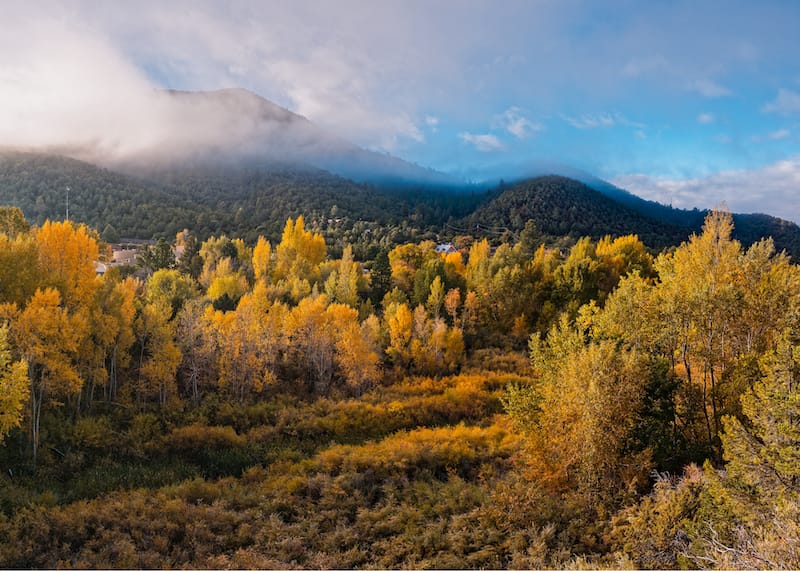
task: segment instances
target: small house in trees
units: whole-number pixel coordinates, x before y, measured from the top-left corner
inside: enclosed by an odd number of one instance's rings
[[[113,254],[112,265],[135,265],[137,260],[138,252],[136,249],[114,249]]]
[[[437,253],[446,255],[457,252],[457,250],[452,243],[444,243],[442,244],[438,244],[435,249]]]

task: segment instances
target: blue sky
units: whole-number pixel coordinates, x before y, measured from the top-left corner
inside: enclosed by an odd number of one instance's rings
[[[432,1],[428,0],[246,2],[29,3],[0,1],[6,27],[0,43],[0,125],[0,142],[7,144],[22,132],[33,131],[34,104],[51,110],[47,128],[71,132],[92,121],[116,122],[128,93],[156,88],[205,90],[242,85],[361,145],[472,180],[517,176],[555,162],[581,168],[646,197],[684,207],[712,207],[724,201],[735,211],[764,211],[800,222],[800,2],[613,1]],[[118,102],[104,115],[99,109],[109,97]]]

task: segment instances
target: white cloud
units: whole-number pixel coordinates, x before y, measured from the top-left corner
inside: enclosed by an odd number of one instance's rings
[[[600,114],[591,114],[583,115],[580,117],[574,117],[563,115],[561,116],[563,120],[572,126],[578,129],[592,129],[604,127],[613,127],[616,123],[615,118],[611,115],[607,113],[602,113]]]
[[[716,121],[716,117],[711,113],[706,112],[700,113],[697,117],[697,122],[701,124],[710,124]]]
[[[491,152],[503,150],[504,146],[500,140],[494,134],[476,134],[467,132],[463,132],[459,134],[460,139],[466,143],[473,145],[478,151],[485,152]]]
[[[800,223],[800,201],[796,199],[800,184],[800,155],[757,169],[724,171],[703,177],[681,179],[665,177],[661,178],[640,174],[621,175],[612,180],[613,184],[626,189],[644,198],[681,208],[711,208],[725,201],[734,212],[762,212]]]
[[[524,139],[544,130],[544,126],[537,122],[532,121],[523,115],[523,110],[516,106],[512,106],[501,115],[495,118],[494,125],[505,130],[512,135],[519,139]]]
[[[753,142],[774,141],[783,140],[788,138],[792,135],[790,130],[783,128],[767,133],[764,135],[755,135],[751,138]]]
[[[0,110],[0,145],[29,147],[91,144],[109,151],[145,147],[162,137],[169,125],[164,119],[167,112],[165,98],[159,96],[144,75],[98,37],[80,34],[57,21],[45,17],[33,26],[23,26],[5,30],[0,37]],[[15,50],[18,45],[29,46],[24,50]]]
[[[777,96],[774,100],[764,105],[763,111],[770,113],[789,114],[800,113],[800,93],[785,89],[779,89]]]
[[[430,115],[426,115],[424,119],[425,124],[432,133],[437,133],[440,120],[438,117]]]
[[[781,140],[789,138],[791,136],[791,132],[787,129],[779,129],[770,133],[766,136],[771,140]]]
[[[732,95],[732,91],[726,87],[710,79],[705,78],[692,81],[687,88],[691,91],[694,91],[708,98],[715,98],[724,97]]]

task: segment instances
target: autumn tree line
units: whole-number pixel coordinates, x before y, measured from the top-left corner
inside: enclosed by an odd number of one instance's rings
[[[242,408],[289,393],[305,401],[358,399],[415,375],[440,380],[474,365],[475,355],[508,355],[527,349],[529,366],[503,388],[502,401],[511,429],[523,443],[511,473],[485,502],[527,508],[527,514],[502,525],[525,527],[527,551],[539,544],[542,558],[519,559],[521,566],[563,566],[565,550],[600,564],[648,567],[791,567],[800,564],[798,377],[800,373],[800,270],[767,239],[745,249],[731,237],[731,214],[711,212],[700,235],[654,257],[635,236],[579,240],[567,252],[547,248],[533,224],[527,224],[518,241],[492,248],[487,241],[473,241],[467,253],[438,254],[432,242],[399,245],[363,263],[346,247],[338,260],[329,258],[323,237],[306,229],[302,217],[288,220],[277,245],[261,237],[252,245],[222,236],[200,243],[185,231],[176,237],[184,253],[176,260],[165,243],[143,256],[150,273],[144,281],[112,271],[98,277],[94,265],[107,248],[91,228],[68,222],[48,222],[31,229],[18,210],[6,208],[0,217],[0,432],[27,444],[29,461],[35,467],[47,445],[41,429],[43,418],[81,419],[115,408],[160,416],[190,415],[210,399]],[[480,525],[497,526],[500,519],[481,516]],[[481,566],[507,565],[511,561],[488,559]],[[221,439],[235,444],[236,434]]]

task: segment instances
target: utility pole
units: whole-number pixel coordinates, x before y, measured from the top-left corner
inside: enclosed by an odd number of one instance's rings
[[[70,187],[66,185],[66,220],[68,223],[69,219],[69,195]]]

